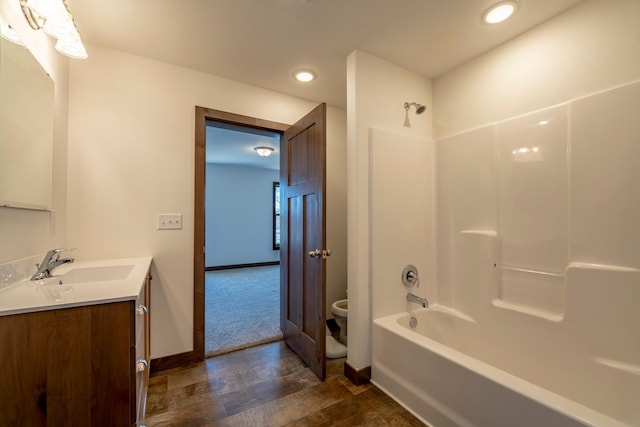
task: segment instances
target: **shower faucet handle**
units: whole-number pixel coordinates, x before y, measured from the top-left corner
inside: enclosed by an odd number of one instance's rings
[[[403,269],[401,278],[403,283],[406,287],[412,287],[414,286],[419,287],[420,280],[417,269],[414,265],[409,264]]]

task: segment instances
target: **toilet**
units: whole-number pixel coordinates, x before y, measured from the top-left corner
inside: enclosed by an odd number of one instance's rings
[[[347,328],[348,300],[346,299],[342,299],[334,302],[331,306],[331,311],[334,316],[334,318],[340,329],[339,341],[346,346],[347,344]]]
[[[332,359],[345,357],[347,354],[347,347],[332,337],[330,329],[326,325],[326,357]]]

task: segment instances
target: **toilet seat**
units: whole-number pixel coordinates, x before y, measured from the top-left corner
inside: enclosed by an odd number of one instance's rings
[[[336,301],[331,305],[331,312],[336,316],[347,317],[348,313],[348,299],[344,299]]]

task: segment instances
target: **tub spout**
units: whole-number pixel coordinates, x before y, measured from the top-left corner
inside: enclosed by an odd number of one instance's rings
[[[427,308],[428,308],[429,304],[427,299],[425,298],[420,297],[411,293],[407,293],[406,300],[410,302],[416,303],[422,305],[422,307]]]

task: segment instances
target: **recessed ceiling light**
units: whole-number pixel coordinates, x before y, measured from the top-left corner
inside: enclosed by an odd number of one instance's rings
[[[316,77],[315,73],[313,71],[309,70],[299,70],[294,73],[294,76],[298,81],[303,82],[309,82],[315,79]]]
[[[483,16],[483,21],[489,24],[494,24],[502,22],[512,16],[516,9],[516,3],[512,2],[501,2],[491,7]]]

